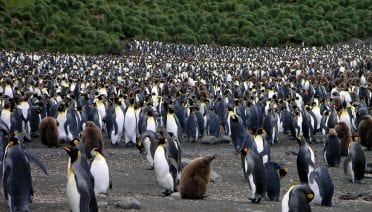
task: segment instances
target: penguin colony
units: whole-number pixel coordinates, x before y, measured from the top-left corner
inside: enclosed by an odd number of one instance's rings
[[[112,185],[104,150],[105,137],[113,148],[123,144],[129,148],[135,146],[143,153],[164,195],[179,191],[182,198],[203,198],[209,195],[207,189],[214,156],[205,156],[194,160],[184,167],[181,162],[183,142],[197,143],[204,136],[218,137],[225,135],[230,137],[236,153],[240,154],[243,173],[248,185],[241,191],[253,204],[264,201],[282,201],[282,211],[311,210],[311,202],[317,205],[332,206],[332,197],[335,189],[327,167],[318,167],[311,146],[324,140],[324,159],[329,166],[337,168],[342,161],[345,175],[353,183],[363,182],[366,161],[363,150],[372,148],[372,124],[371,118],[372,96],[372,65],[370,45],[357,45],[320,48],[254,48],[194,46],[133,41],[128,47],[125,55],[117,57],[11,52],[0,51],[0,104],[1,174],[4,197],[12,211],[28,211],[33,191],[29,161],[36,162],[46,174],[46,167],[27,151],[27,142],[37,139],[48,147],[63,145],[68,156],[66,192],[72,211],[98,211],[96,195],[103,194],[107,196]],[[271,158],[270,151],[279,142],[279,135],[298,142],[299,146],[297,155],[298,185],[293,185],[280,200],[280,181],[289,171],[284,163]],[[24,173],[17,184],[14,180],[18,173]],[[23,191],[14,193],[21,184]],[[14,165],[18,159],[21,165]],[[132,53],[140,51],[140,56]],[[304,52],[307,57],[300,57]]]

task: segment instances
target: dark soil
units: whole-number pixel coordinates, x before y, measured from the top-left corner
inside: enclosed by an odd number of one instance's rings
[[[188,143],[182,142],[183,156],[181,157],[191,159],[201,155],[217,154],[217,158],[212,163],[212,169],[221,176],[222,180],[209,183],[208,197],[202,200],[184,200],[177,197],[164,197],[161,193],[161,189],[157,182],[154,171],[147,170],[148,166],[144,157],[140,155],[136,148],[129,148],[121,144],[117,147],[112,147],[107,143],[105,151],[109,165],[113,183],[113,187],[109,194],[108,206],[100,207],[100,211],[125,211],[117,208],[116,204],[126,197],[133,197],[141,202],[141,210],[146,211],[281,211],[281,203],[264,200],[259,204],[252,204],[247,198],[250,193],[247,183],[244,179],[239,158],[235,155],[232,145],[225,143],[210,145],[195,143]],[[44,175],[38,167],[32,165],[34,194],[31,211],[70,211],[66,196],[67,168],[68,157],[62,147],[56,148],[48,148],[43,146],[36,140],[26,144],[27,149],[36,155],[44,162],[48,169],[48,175]],[[312,204],[313,211],[372,211],[372,201],[364,200],[368,193],[372,194],[372,178],[366,178],[362,184],[354,184],[349,181],[344,174],[341,166],[337,168],[328,168],[335,186],[335,191],[333,199],[334,207],[319,207]],[[285,135],[280,138],[280,143],[271,147],[272,161],[285,162],[289,169],[287,176],[283,178],[282,183],[281,198],[290,187],[299,183],[296,168],[296,155],[298,148],[296,141],[290,140]],[[323,143],[311,144],[316,156],[316,165],[321,166],[325,165],[322,153]],[[347,193],[357,195],[356,199],[350,200],[343,200],[338,197]],[[1,195],[0,211],[7,211],[7,205]],[[368,162],[372,162],[372,151],[364,151]]]

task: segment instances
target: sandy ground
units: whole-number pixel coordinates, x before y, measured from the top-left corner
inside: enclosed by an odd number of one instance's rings
[[[263,201],[259,204],[252,204],[247,198],[250,193],[247,183],[244,179],[239,158],[237,158],[231,145],[226,143],[211,145],[196,143],[188,143],[182,142],[183,158],[191,159],[202,155],[217,154],[217,158],[212,163],[212,169],[221,176],[221,181],[211,182],[208,189],[208,197],[202,200],[184,200],[177,197],[165,197],[161,195],[161,189],[157,182],[154,171],[147,170],[147,163],[136,148],[129,148],[121,144],[117,147],[111,147],[107,142],[105,151],[112,176],[113,186],[109,193],[108,205],[100,208],[100,211],[125,211],[115,205],[126,197],[133,197],[140,202],[142,211],[280,211],[281,206],[280,202]],[[34,193],[33,202],[31,206],[31,211],[70,211],[66,196],[67,168],[68,157],[62,147],[56,148],[48,148],[41,145],[42,144],[35,140],[26,144],[27,149],[44,162],[48,169],[48,175],[44,175],[38,167],[32,164],[32,170]],[[368,192],[372,195],[372,178],[366,178],[363,184],[352,184],[343,173],[342,166],[335,168],[328,168],[335,186],[335,191],[333,199],[334,207],[319,207],[312,204],[313,211],[372,211],[372,201],[365,201],[362,196],[354,200],[342,200],[338,197],[346,192],[353,193]],[[296,155],[289,153],[298,151],[298,144],[293,140],[289,140],[286,135],[282,135],[279,144],[272,145],[271,152],[273,161],[286,163],[289,169],[287,176],[282,179],[281,199],[291,185],[299,184],[296,167]],[[318,166],[326,165],[322,156],[323,143],[311,144],[315,153]],[[3,197],[1,195],[0,206],[0,211],[7,211],[7,207]],[[372,162],[372,152],[366,152],[367,161]]]

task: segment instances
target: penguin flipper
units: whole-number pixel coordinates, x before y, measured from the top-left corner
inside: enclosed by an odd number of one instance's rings
[[[25,150],[25,153],[28,159],[33,162],[47,175],[47,170],[45,166],[42,162],[43,161],[41,161],[32,154],[30,152],[26,152]]]
[[[7,182],[6,182],[11,171],[9,167],[8,166],[4,169],[3,174],[3,179],[2,177],[3,185],[3,194],[6,201],[8,200],[8,186]]]
[[[118,131],[118,125],[116,121],[114,121],[114,125],[113,123],[115,135],[117,135]]]

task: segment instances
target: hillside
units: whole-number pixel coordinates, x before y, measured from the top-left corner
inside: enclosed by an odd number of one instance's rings
[[[372,35],[372,5],[370,0],[254,0],[174,0],[170,1],[164,0],[2,0],[0,4],[0,49],[12,49],[24,51],[52,51],[94,54],[117,54],[121,52],[126,41],[130,39],[158,41],[192,44],[232,45],[249,47],[258,46],[274,46],[290,44],[321,45],[346,41],[352,38],[364,38]]]

